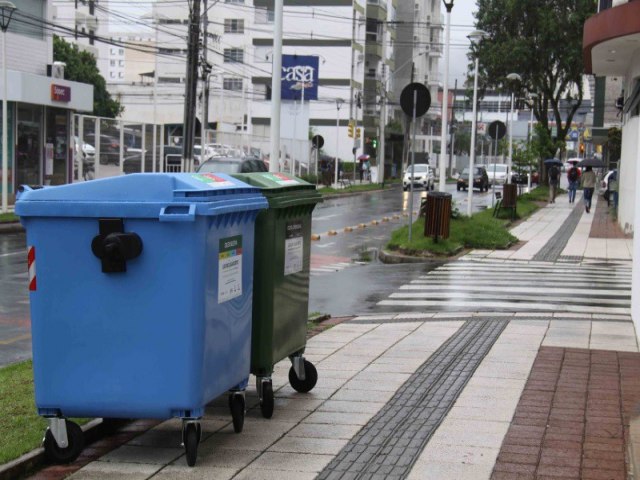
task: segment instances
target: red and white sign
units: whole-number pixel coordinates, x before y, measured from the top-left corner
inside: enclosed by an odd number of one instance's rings
[[[29,286],[29,291],[36,291],[36,273],[35,250],[35,246],[28,246],[28,264]]]
[[[63,102],[71,102],[71,88],[66,86],[51,84],[51,100]]]

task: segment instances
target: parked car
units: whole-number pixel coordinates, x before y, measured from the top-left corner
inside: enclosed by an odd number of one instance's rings
[[[263,161],[256,157],[214,157],[201,164],[196,173],[223,173],[227,174],[261,172],[268,172],[267,166]]]
[[[95,148],[88,143],[80,140],[78,136],[74,136],[74,143],[76,154],[79,157],[81,153],[84,158],[91,159],[95,159]]]
[[[601,189],[604,199],[608,202],[609,202],[611,190],[610,180],[613,174],[615,173],[617,179],[617,168],[606,173],[601,182]]]
[[[489,190],[489,179],[487,171],[484,167],[480,166],[474,167],[473,184],[473,188],[478,188],[480,192]],[[457,180],[457,190],[467,190],[469,185],[469,168],[465,168],[459,176]]]
[[[517,172],[514,172],[512,176],[512,183],[519,184],[528,184],[528,174],[531,174],[531,184],[539,184],[539,176],[538,172],[531,167],[521,167],[517,169]]]
[[[111,163],[117,165],[120,163],[120,141],[118,138],[101,133],[99,147],[100,145],[100,164],[107,164]],[[90,133],[85,136],[87,141],[96,146],[96,138],[95,133]],[[128,149],[125,144],[122,151],[126,155]]]
[[[507,174],[508,166],[505,164],[490,164],[486,166],[486,170],[489,180],[490,184],[503,184],[507,182]]]
[[[425,164],[415,164],[413,170],[409,167],[405,172],[403,176],[403,190],[406,191],[410,188],[412,182],[415,187],[423,188],[427,190],[434,190],[435,184],[433,171],[429,165]]]

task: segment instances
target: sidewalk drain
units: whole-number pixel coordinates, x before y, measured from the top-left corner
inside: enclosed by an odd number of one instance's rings
[[[398,390],[395,395],[377,415],[373,417],[324,469],[317,478],[321,480],[378,478],[403,479],[408,475],[423,449],[451,408],[481,362],[507,325],[507,319],[491,319],[482,321],[468,321],[433,354]]]

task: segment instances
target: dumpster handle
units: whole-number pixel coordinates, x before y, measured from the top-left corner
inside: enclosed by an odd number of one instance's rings
[[[191,204],[187,205],[171,205],[162,208],[159,215],[159,220],[162,222],[191,222],[195,221],[196,208],[196,204]]]
[[[99,223],[100,229],[100,234],[94,237],[91,244],[91,249],[94,255],[101,260],[103,273],[109,273],[126,272],[126,261],[137,258],[142,252],[143,248],[143,244],[142,240],[138,234],[131,232],[124,232],[124,225],[122,219],[100,219]]]

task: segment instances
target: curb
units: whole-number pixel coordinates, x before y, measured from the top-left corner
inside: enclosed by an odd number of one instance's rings
[[[27,453],[18,458],[0,466],[0,480],[14,480],[17,478],[21,478],[48,464],[45,456],[43,447],[40,447]],[[130,422],[129,420],[116,420],[94,419],[81,427],[84,434],[85,444],[85,448],[97,441],[112,433],[116,429]]]
[[[20,222],[10,222],[6,223],[0,223],[0,234],[7,233],[21,233],[25,231],[24,228]]]
[[[448,257],[421,257],[411,256],[394,253],[384,250],[379,250],[378,255],[379,260],[386,264],[416,263],[427,263],[442,264],[452,260]]]

